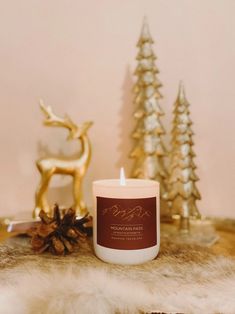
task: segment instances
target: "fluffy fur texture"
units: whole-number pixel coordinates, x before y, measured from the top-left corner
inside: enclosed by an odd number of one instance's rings
[[[140,313],[144,312],[193,313],[222,313],[235,314],[235,261],[226,257],[216,257],[207,250],[194,246],[173,244],[163,240],[160,256],[154,261],[138,266],[122,266],[105,264],[94,257],[91,246],[84,245],[78,253],[68,257],[55,258],[48,255],[34,256],[26,242],[17,239],[17,243],[9,243],[0,248],[1,257],[4,262],[0,271],[0,313],[7,314],[25,314],[30,313],[37,314],[41,313],[46,314],[70,314],[74,313],[85,314]],[[8,267],[3,267],[8,260]]]

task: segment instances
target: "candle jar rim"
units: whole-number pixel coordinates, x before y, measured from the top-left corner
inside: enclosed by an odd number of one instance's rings
[[[120,183],[120,179],[105,179],[97,180],[93,181],[93,186],[97,186],[109,188],[124,188],[122,189],[131,188],[148,188],[156,186],[157,187],[159,186],[159,182],[154,180],[142,179],[127,178],[126,181],[126,185],[121,185]]]

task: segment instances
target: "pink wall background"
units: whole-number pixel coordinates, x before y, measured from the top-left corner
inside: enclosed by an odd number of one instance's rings
[[[172,106],[176,96],[179,80],[183,78],[186,88],[186,92],[191,105],[191,117],[194,122],[196,161],[200,179],[198,186],[203,198],[198,204],[202,214],[235,217],[234,167],[235,151],[234,139],[235,85],[235,0],[128,0],[124,1],[96,0],[77,1],[73,0],[52,0],[48,1],[32,0],[12,1],[0,1],[0,36],[1,40],[0,59],[0,114],[1,118],[0,131],[0,171],[0,214],[13,214],[20,211],[31,211],[34,203],[34,192],[40,178],[33,162],[47,150],[69,154],[75,150],[76,146],[65,142],[66,132],[42,127],[42,117],[37,101],[41,96],[47,104],[52,105],[58,114],[68,113],[78,122],[92,119],[95,123],[90,132],[93,148],[93,160],[85,181],[85,192],[87,203],[91,204],[91,182],[95,179],[117,177],[120,165],[124,165],[128,173],[131,163],[126,157],[132,146],[129,137],[134,125],[132,117],[133,107],[130,89],[133,83],[132,73],[136,65],[135,58],[137,51],[135,45],[139,35],[143,16],[147,14],[152,35],[155,40],[154,48],[158,57],[157,65],[161,71],[159,77],[164,86],[161,90],[164,96],[161,103],[166,113],[163,123],[169,131],[170,126]],[[70,181],[65,178],[53,180],[50,195],[51,199],[70,201]]]

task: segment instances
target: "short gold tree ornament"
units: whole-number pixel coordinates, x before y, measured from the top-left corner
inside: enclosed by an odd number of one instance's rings
[[[199,179],[195,172],[196,166],[193,160],[195,154],[192,148],[194,144],[192,139],[193,133],[191,128],[192,122],[190,118],[189,104],[186,98],[183,85],[180,83],[178,95],[174,107],[173,114],[174,112],[172,135],[172,139],[171,143],[172,147],[170,159],[170,166],[168,186],[168,200],[173,214],[180,215],[181,221],[181,229],[188,231],[189,227],[189,217],[200,218],[200,214],[195,201],[202,199],[196,185],[196,183]]]
[[[87,133],[93,122],[89,121],[78,126],[67,116],[61,118],[54,114],[50,106],[46,107],[42,101],[40,102],[40,107],[46,118],[44,124],[47,126],[59,127],[66,128],[69,132],[68,140],[79,140],[81,143],[81,150],[79,155],[75,158],[68,159],[62,158],[45,158],[41,159],[36,162],[37,167],[41,174],[41,180],[36,192],[35,203],[35,207],[33,215],[36,219],[39,215],[40,211],[43,210],[47,213],[51,213],[51,209],[47,199],[47,192],[49,185],[49,183],[53,175],[58,174],[69,175],[73,177],[73,189],[74,203],[73,207],[78,217],[84,216],[88,211],[82,196],[82,181],[90,162],[91,156],[91,145]]]
[[[150,34],[148,24],[145,17],[141,33],[137,46],[139,48],[139,52],[136,58],[138,63],[135,73],[137,80],[134,86],[135,97],[134,102],[136,109],[134,117],[137,121],[137,127],[131,135],[135,142],[133,150],[131,152],[130,157],[134,159],[134,165],[132,170],[131,177],[151,179],[160,182],[161,190],[161,195],[164,195],[166,191],[166,186],[167,172],[163,160],[166,154],[166,149],[162,140],[162,136],[166,133],[160,119],[164,114],[164,113],[159,104],[159,100],[162,96],[159,89],[162,85],[157,78],[156,74],[159,72],[155,65],[155,61],[156,57],[152,48],[153,40]],[[161,204],[161,217],[170,215],[168,208],[167,202],[162,197]]]

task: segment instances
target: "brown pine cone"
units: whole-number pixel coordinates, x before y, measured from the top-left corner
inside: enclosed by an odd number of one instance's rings
[[[74,248],[78,243],[78,239],[85,239],[86,236],[90,236],[92,233],[92,217],[87,215],[81,219],[76,219],[76,215],[75,211],[71,208],[66,211],[62,217],[58,206],[56,203],[54,210],[53,217],[50,217],[42,210],[39,215],[42,221],[32,230],[31,229],[29,233],[32,237],[31,241],[32,247],[35,252],[41,253],[45,251],[49,251],[53,254],[60,255],[64,255],[73,252]]]

